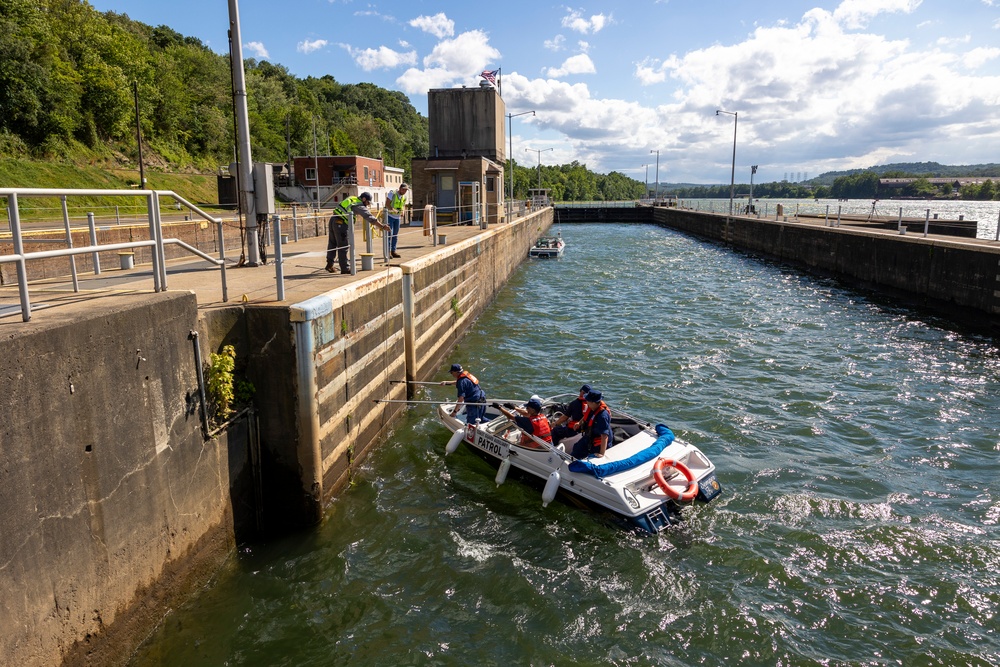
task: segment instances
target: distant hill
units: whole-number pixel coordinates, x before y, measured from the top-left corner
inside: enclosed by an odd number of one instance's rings
[[[936,162],[918,162],[914,163],[896,163],[885,165],[872,166],[864,169],[858,169],[826,172],[806,182],[810,184],[831,186],[836,178],[867,172],[873,172],[883,177],[888,174],[900,177],[942,177],[981,176],[1000,177],[1000,164],[994,163],[970,165],[943,165]]]

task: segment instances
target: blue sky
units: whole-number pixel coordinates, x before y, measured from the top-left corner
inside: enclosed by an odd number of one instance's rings
[[[861,0],[823,1],[643,0],[578,4],[515,0],[499,3],[332,0],[239,0],[244,55],[281,64],[298,77],[330,75],[342,83],[369,82],[406,93],[418,111],[426,115],[426,90],[477,84],[482,70],[502,68],[502,92],[509,113],[536,112],[513,119],[513,157],[526,164],[581,162],[597,172],[620,171],[638,179],[655,180],[657,158],[662,182],[729,183],[733,143],[733,116],[716,115],[717,108],[738,113],[736,181],[748,182],[751,163],[759,166],[755,182],[812,177],[826,171],[910,161],[968,164],[1000,161],[1000,0]],[[96,10],[114,10],[151,25],[165,24],[183,34],[197,37],[219,53],[227,51],[228,7],[226,0],[91,0]]]

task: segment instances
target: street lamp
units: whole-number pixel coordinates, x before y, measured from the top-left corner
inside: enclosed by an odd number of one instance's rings
[[[644,190],[643,199],[648,199],[648,164],[644,164],[645,170]]]
[[[751,168],[750,186],[749,207],[748,212],[753,212],[753,177],[757,170],[759,165],[752,165]]]
[[[510,168],[509,189],[510,195],[507,208],[507,220],[509,223],[512,215],[513,192],[514,178],[514,170],[512,150],[512,118],[530,113],[533,116],[535,116],[535,110],[514,114],[508,113],[507,115],[509,128],[508,132],[509,144],[509,160]]]
[[[654,200],[654,207],[658,198],[659,181],[658,174],[658,167],[659,149],[655,150],[651,150],[650,153],[656,153],[656,169],[655,174],[656,182]]]
[[[526,151],[538,153],[538,189],[541,190],[541,171],[540,169],[541,165],[540,160],[540,156],[541,152],[552,151],[555,149],[551,147],[546,149],[533,149],[527,148]]]
[[[722,110],[717,110],[715,115],[725,114],[734,116],[734,132],[733,153],[731,177],[730,202],[729,213],[730,217],[733,213],[734,184],[735,172],[735,167],[736,147],[738,119],[738,112],[730,112]]]

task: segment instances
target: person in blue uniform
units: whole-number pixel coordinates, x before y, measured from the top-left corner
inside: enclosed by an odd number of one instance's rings
[[[558,445],[560,441],[573,436],[578,432],[577,427],[583,419],[587,409],[586,396],[591,390],[590,384],[584,384],[580,389],[579,396],[568,404],[566,411],[552,425],[552,435],[553,443]]]
[[[583,437],[574,445],[573,456],[580,459],[590,456],[599,458],[604,456],[607,448],[613,444],[611,426],[611,417],[609,408],[603,400],[602,392],[592,389],[585,397],[589,410],[579,426]]]
[[[466,424],[475,424],[477,420],[485,421],[486,395],[477,378],[467,371],[459,364],[453,364],[449,371],[455,379],[457,390],[457,399],[455,408],[452,412],[452,416],[456,416],[463,406],[463,403],[469,403],[465,407]]]
[[[545,442],[552,443],[551,430],[547,417],[543,413],[543,407],[540,399],[534,396],[525,403],[523,415],[518,409],[511,410],[494,402],[491,406],[499,410],[502,414],[513,421],[522,431],[520,445],[528,447],[538,448],[539,444],[532,439],[531,434]]]

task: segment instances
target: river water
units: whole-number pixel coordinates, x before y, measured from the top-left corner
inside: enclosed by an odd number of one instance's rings
[[[997,610],[1000,606],[1000,417],[1000,351],[996,342],[879,297],[651,225],[562,225],[568,247],[564,259],[525,262],[452,355],[479,377],[490,396],[507,398],[572,391],[585,381],[603,390],[609,402],[669,427],[702,448],[716,463],[723,493],[715,502],[690,508],[682,525],[655,536],[635,534],[603,516],[556,502],[543,510],[539,491],[512,479],[497,489],[492,469],[463,448],[445,459],[446,432],[426,405],[411,407],[388,442],[375,451],[314,532],[240,549],[207,587],[168,617],[132,659],[133,666],[302,665],[1000,665]],[[450,397],[443,386],[423,392],[422,398]]]

